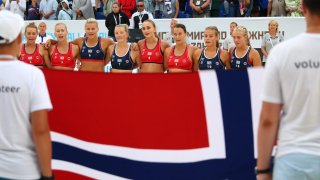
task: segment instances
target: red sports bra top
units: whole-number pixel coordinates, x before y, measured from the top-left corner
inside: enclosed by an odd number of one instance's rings
[[[168,60],[168,68],[171,68],[187,70],[192,70],[192,66],[193,66],[192,62],[189,57],[188,53],[189,51],[189,45],[187,45],[185,50],[184,53],[180,56],[175,56],[174,53],[175,46],[173,46],[169,55]]]
[[[39,48],[40,47],[37,43],[36,46],[36,47],[33,53],[30,54],[26,52],[25,48],[25,44],[23,44],[23,47],[21,49],[21,54],[19,60],[24,62],[30,64],[38,66],[43,66],[45,65],[43,57],[40,55]]]
[[[140,53],[141,57],[141,62],[144,63],[152,63],[163,64],[163,55],[161,51],[161,41],[159,38],[156,47],[152,49],[148,49],[146,42],[146,40],[145,39],[142,45],[142,49]]]
[[[55,48],[51,56],[51,60],[52,66],[58,66],[74,68],[75,66],[76,61],[73,57],[72,52],[72,46],[70,42],[69,44],[69,48],[67,53],[66,54],[62,54],[58,51],[57,46]]]

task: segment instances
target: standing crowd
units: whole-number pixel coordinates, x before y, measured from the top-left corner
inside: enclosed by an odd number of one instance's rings
[[[285,16],[298,17],[303,16],[301,6],[301,0],[0,0],[0,9],[6,9],[21,16],[26,20],[52,20],[56,19],[61,20],[80,20],[92,18],[99,19],[106,19],[108,15],[114,11],[113,4],[118,3],[119,7],[119,11],[126,15],[127,19],[140,14],[147,14],[153,18],[157,19],[170,18],[195,18],[218,17],[248,17]],[[142,7],[144,10],[137,14]]]

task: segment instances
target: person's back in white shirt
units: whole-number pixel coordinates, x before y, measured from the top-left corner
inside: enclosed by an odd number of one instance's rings
[[[303,34],[284,42],[272,49],[268,57],[268,61],[266,66],[265,85],[262,97],[263,101],[278,104],[283,104],[283,111],[280,123],[278,138],[278,146],[277,157],[290,153],[296,152],[309,154],[320,155],[320,82],[320,53],[319,48],[305,48],[308,47],[320,47],[320,34],[303,33]]]
[[[52,109],[52,108],[44,76],[40,69],[28,64],[15,60],[9,60],[5,61],[0,61],[0,177],[4,177],[12,179],[40,179],[40,172],[38,160],[31,132],[31,113],[39,110]]]

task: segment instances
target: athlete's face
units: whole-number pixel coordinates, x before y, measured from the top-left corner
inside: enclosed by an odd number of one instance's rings
[[[174,28],[173,37],[177,45],[178,44],[185,44],[186,34],[183,29],[178,27],[179,28]]]
[[[65,26],[63,25],[57,25],[55,28],[55,36],[56,36],[58,41],[66,40],[67,38],[68,33]]]
[[[144,38],[154,37],[155,35],[155,29],[152,23],[151,23],[147,21],[146,21],[145,22],[144,21],[142,25],[142,29],[143,35],[146,37]]]
[[[85,25],[85,29],[86,37],[89,38],[94,38],[98,36],[97,34],[99,30],[97,24],[95,23],[88,23]]]
[[[124,27],[116,27],[115,30],[115,37],[117,41],[117,42],[121,43],[119,42],[127,42],[128,37],[128,33],[126,32]]]
[[[236,46],[237,47],[246,46],[247,44],[247,40],[243,33],[239,31],[233,31],[233,35],[232,33],[234,41],[234,42]]]
[[[218,42],[218,38],[214,30],[208,29],[206,30],[205,30],[204,34],[205,46],[210,47],[215,47],[216,45],[217,40]]]
[[[36,28],[30,27],[29,26],[26,30],[25,34],[27,41],[27,42],[31,43],[35,43],[35,41],[37,37],[38,33]]]

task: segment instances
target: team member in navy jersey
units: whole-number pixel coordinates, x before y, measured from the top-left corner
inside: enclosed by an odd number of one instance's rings
[[[128,26],[125,24],[120,24],[115,27],[115,37],[117,41],[115,44],[108,47],[108,56],[106,61],[106,65],[110,60],[111,62],[111,72],[114,73],[131,73],[133,69],[139,67],[140,65],[140,58],[139,51],[132,50],[135,48],[132,48],[131,44],[127,42],[128,36],[129,38]]]
[[[39,44],[36,44],[35,42],[38,35],[38,31],[37,26],[33,23],[31,23],[26,26],[25,31],[26,40],[27,40],[26,44],[23,44],[21,48],[21,53],[19,59],[20,60],[27,63],[32,64],[39,67],[46,67],[50,68],[51,66],[50,60],[49,58],[48,51]]]
[[[164,61],[164,65],[166,70],[170,73],[172,72],[175,73],[192,72],[194,68],[193,67],[195,61],[196,61],[193,56],[194,53],[198,48],[194,46],[190,45],[186,43],[186,37],[187,33],[186,28],[183,24],[176,24],[174,28],[174,39],[176,43],[175,45],[170,47],[165,50]]]
[[[234,42],[236,46],[237,47],[233,47],[230,49],[231,63],[231,68],[234,69],[245,69],[249,67],[256,66],[262,66],[261,58],[258,52],[258,51],[253,48],[251,48],[247,29],[245,27],[241,26],[237,26],[234,30],[232,36],[233,34]]]
[[[141,64],[141,68],[140,72],[147,73],[163,73],[164,71],[164,66],[163,64],[164,58],[163,56],[165,49],[169,47],[169,44],[166,42],[161,40],[156,34],[156,28],[155,23],[151,20],[145,20],[142,24],[142,31],[145,38],[145,39],[139,41],[138,44],[140,51]]]
[[[80,63],[81,61],[80,71],[86,71],[103,72],[104,68],[107,49],[109,46],[114,44],[114,43],[111,39],[98,37],[98,33],[99,29],[97,20],[91,18],[87,20],[86,19],[85,28],[86,37],[82,37],[78,38],[71,42],[73,44],[77,45],[80,49]],[[57,42],[53,40],[51,40],[47,42],[47,46],[50,46],[50,44],[54,44]]]
[[[206,28],[204,32],[205,44],[206,47],[203,49],[198,49],[193,55],[195,60],[194,65],[194,71],[203,70],[213,69],[217,70],[230,69],[230,58],[228,52],[224,50],[219,48],[219,32],[216,26],[210,26]]]

